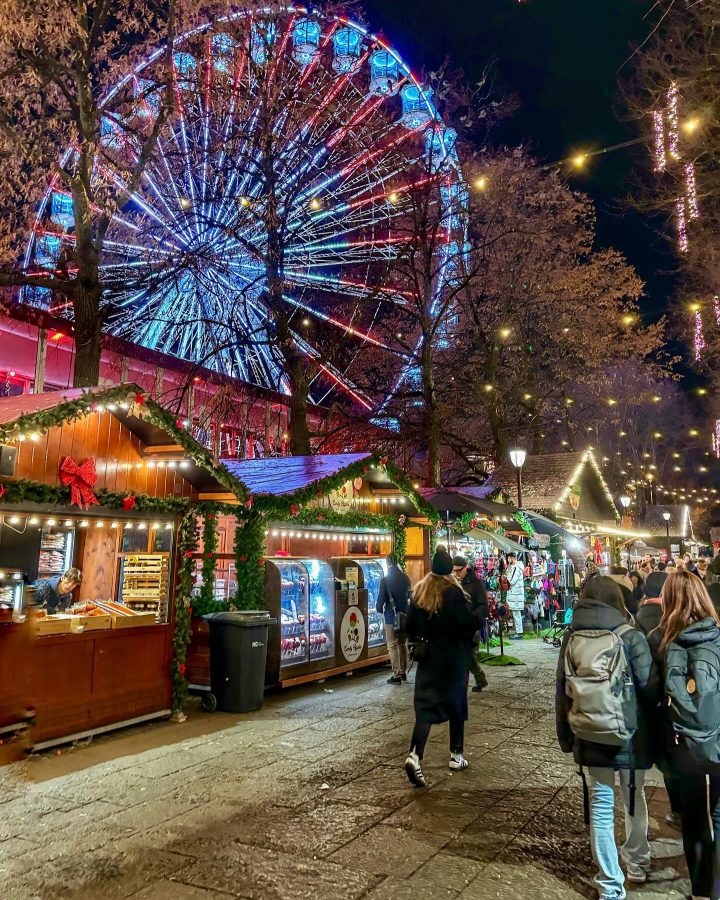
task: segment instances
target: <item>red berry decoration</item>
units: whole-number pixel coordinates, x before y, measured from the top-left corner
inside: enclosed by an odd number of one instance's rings
[[[215,554],[212,552],[207,552],[204,556],[208,559],[213,559]]]
[[[6,491],[6,490],[3,484],[1,482],[0,485],[0,498],[5,495]]]
[[[244,563],[248,561],[248,559],[247,555],[242,555],[238,558],[240,562]]]
[[[290,511],[291,516],[294,517],[298,515],[299,511],[299,506],[296,504],[291,504]]]
[[[192,558],[194,554],[191,550],[185,550],[183,554],[184,558],[188,559]]]
[[[145,404],[145,395],[139,392],[135,394],[135,398],[134,399],[136,404],[143,405]]]
[[[260,567],[264,566],[264,558],[263,560],[262,558],[258,560],[258,563]]]
[[[181,675],[185,675],[186,671],[186,665],[187,664],[183,663],[179,665],[179,672]]]
[[[122,508],[126,511],[130,511],[135,507],[136,503],[136,499],[134,495],[129,495],[121,501]]]

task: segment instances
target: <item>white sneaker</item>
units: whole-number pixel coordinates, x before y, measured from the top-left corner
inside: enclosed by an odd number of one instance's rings
[[[647,882],[648,876],[646,869],[641,866],[633,864],[628,864],[626,870],[627,880],[632,883],[639,884],[643,884]]]
[[[450,770],[462,770],[468,768],[470,764],[468,760],[464,758],[463,754],[451,754],[449,765]]]
[[[417,753],[413,750],[407,757],[404,765],[406,773],[410,782],[417,787],[425,787],[426,784]]]

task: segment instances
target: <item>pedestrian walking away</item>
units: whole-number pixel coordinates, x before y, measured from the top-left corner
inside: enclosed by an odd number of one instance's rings
[[[410,580],[398,565],[394,554],[389,554],[386,558],[388,570],[380,582],[376,604],[376,611],[383,614],[386,640],[392,668],[392,674],[387,683],[398,685],[407,680],[408,661],[407,638],[403,628],[403,620],[407,615],[411,585]]]
[[[415,723],[405,767],[410,782],[419,787],[426,786],[421,764],[432,724],[449,722],[450,736],[450,770],[464,770],[469,764],[464,755],[464,729],[468,714],[467,693],[472,642],[479,625],[478,617],[471,608],[470,602],[453,573],[453,560],[445,549],[437,549],[432,561],[432,571],[416,585],[409,609],[407,628],[409,639],[414,642],[414,653],[417,663],[414,698]]]
[[[470,671],[475,681],[472,692],[481,692],[488,684],[487,678],[477,659],[481,638],[481,632],[489,616],[489,602],[485,586],[475,572],[473,567],[468,565],[467,559],[462,556],[455,556],[453,560],[453,573],[470,599],[471,608],[481,622],[480,629],[476,634],[472,646],[470,660]]]
[[[506,595],[507,606],[511,611],[514,623],[515,633],[509,640],[523,640],[523,614],[526,602],[524,578],[524,568],[517,558],[516,553],[511,551],[507,554],[508,566],[504,576],[507,582]]]
[[[661,593],[668,576],[666,572],[652,572],[644,584],[645,597],[638,610],[636,617],[636,624],[646,635],[654,660],[660,665],[660,644],[662,636],[660,626],[663,610]],[[681,830],[681,787],[668,766],[664,753],[660,752],[656,761],[663,775],[670,803],[671,811],[665,818],[668,825],[677,830]],[[662,713],[658,710],[650,723],[654,733],[653,744],[662,751],[664,734],[661,727]]]
[[[645,634],[631,625],[619,586],[608,576],[596,575],[588,580],[575,607],[572,624],[563,638],[557,670],[556,689],[556,718],[558,741],[563,752],[572,752],[583,776],[585,815],[589,819],[591,851],[598,870],[594,880],[600,900],[621,900],[626,897],[625,881],[615,840],[614,817],[615,785],[617,772],[625,811],[625,837],[620,856],[626,867],[628,882],[645,883],[651,862],[648,834],[648,812],[644,789],[644,773],[654,765],[648,723],[660,697],[657,673]]]
[[[686,570],[669,576],[662,590],[663,613],[660,625],[660,649],[665,698],[662,708],[664,716],[664,751],[667,765],[678,788],[681,806],[683,844],[694,898],[710,898],[720,900],[720,620],[706,588],[697,576]]]

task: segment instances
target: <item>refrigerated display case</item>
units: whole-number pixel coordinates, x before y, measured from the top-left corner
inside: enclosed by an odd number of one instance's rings
[[[23,573],[19,570],[6,569],[0,572],[0,622],[7,622],[12,621],[22,614],[23,608],[23,602],[24,582]]]
[[[333,571],[327,562],[315,559],[285,559],[271,558],[266,561],[266,595],[268,608],[279,620],[277,642],[271,637],[268,673],[270,683],[283,680],[308,667],[313,671],[332,667],[335,657],[335,583]]]
[[[352,561],[359,567],[363,574],[364,586],[368,593],[368,648],[376,648],[385,644],[384,614],[376,612],[376,604],[381,580],[387,573],[387,565],[384,559],[357,559]]]
[[[334,657],[334,577],[329,564],[319,560],[300,560],[272,560],[280,575],[280,636],[281,666],[290,666]]]

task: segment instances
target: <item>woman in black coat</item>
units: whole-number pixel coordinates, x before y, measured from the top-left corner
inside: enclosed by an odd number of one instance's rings
[[[433,558],[432,572],[416,585],[408,615],[408,636],[421,650],[415,652],[418,661],[414,695],[415,725],[405,769],[411,783],[420,787],[425,785],[421,762],[432,725],[450,721],[450,769],[463,770],[470,765],[463,755],[464,724],[468,717],[467,689],[473,636],[479,627],[479,621],[459,583],[452,575],[453,561],[446,550],[438,550]]]

